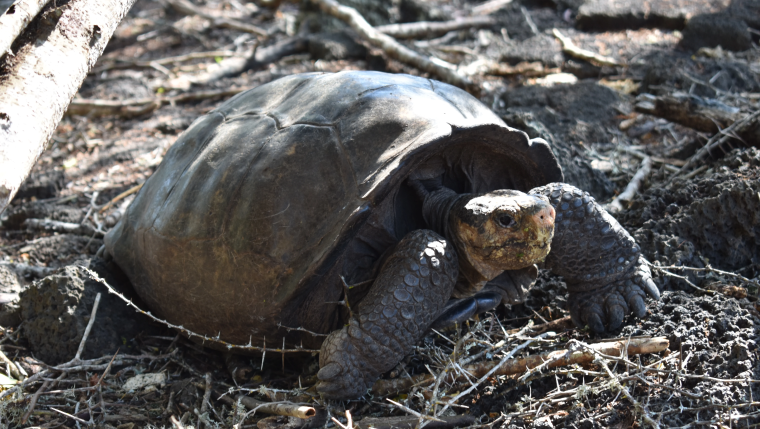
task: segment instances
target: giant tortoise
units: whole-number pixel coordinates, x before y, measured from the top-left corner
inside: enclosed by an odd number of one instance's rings
[[[358,398],[384,372],[395,366],[432,325],[462,320],[502,302],[520,303],[536,277],[536,263],[542,262],[568,282],[570,311],[575,323],[599,332],[620,326],[626,313],[644,316],[646,294],[660,297],[634,239],[586,193],[562,182],[562,172],[548,144],[509,127],[477,99],[453,86],[414,76],[374,72],[304,73],[282,78],[240,94],[194,122],[176,141],[114,229],[105,238],[106,252],[124,272],[149,308],[172,323],[234,343],[321,346],[318,390],[328,398]],[[306,330],[330,335],[313,337]]]

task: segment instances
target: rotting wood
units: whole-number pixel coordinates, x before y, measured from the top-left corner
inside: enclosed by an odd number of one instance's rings
[[[569,38],[561,33],[558,29],[554,28],[552,31],[553,35],[560,41],[563,46],[563,51],[570,55],[580,59],[596,63],[600,65],[615,66],[621,65],[622,64],[613,58],[601,55],[588,50],[583,49],[574,44],[574,42]]]
[[[520,374],[529,369],[537,367],[546,361],[552,360],[552,364],[546,365],[546,369],[574,364],[592,362],[596,354],[586,350],[573,350],[565,349],[508,360],[494,375],[509,375]],[[655,353],[661,352],[668,348],[669,342],[666,337],[656,337],[652,338],[636,338],[629,340],[597,343],[590,346],[598,353],[618,356],[627,351],[628,355]],[[372,389],[373,395],[384,396],[404,392],[417,385],[435,381],[435,377],[429,374],[422,374],[417,376],[388,380],[377,380]],[[489,361],[467,366],[463,369],[474,377],[480,377],[486,374],[500,362],[494,361]],[[451,383],[460,380],[463,376],[449,372],[442,382]]]
[[[103,51],[115,28],[136,0],[73,0],[57,9],[62,11],[57,21],[50,27],[43,28],[31,41],[17,52],[13,66],[6,70],[7,76],[0,84],[0,214],[4,211],[47,144],[69,103]]]
[[[451,31],[490,26],[495,24],[495,19],[485,16],[474,16],[451,21],[435,22],[420,21],[416,22],[385,25],[374,27],[376,30],[389,36],[402,39],[427,38],[444,34]]]
[[[50,0],[18,0],[10,6],[7,12],[0,10],[0,58],[2,58],[10,49],[13,42],[24,30],[31,21]]]
[[[202,10],[187,0],[166,0],[164,1],[177,11],[186,15],[197,15],[209,21],[215,26],[226,28],[233,30],[255,34],[261,36],[267,36],[267,32],[260,28],[235,19],[217,16]]]
[[[436,58],[423,56],[401,44],[389,36],[380,32],[369,24],[358,11],[350,7],[342,5],[333,0],[310,0],[319,6],[322,11],[344,21],[365,40],[382,50],[389,57],[413,66],[432,75],[447,83],[470,90],[475,90],[470,79],[458,73],[455,66]]]
[[[656,96],[649,94],[641,94],[636,98],[635,111],[663,118],[700,131],[715,133],[733,123],[740,118],[740,110],[713,99],[707,99],[681,92],[676,92],[672,94],[661,96]]]

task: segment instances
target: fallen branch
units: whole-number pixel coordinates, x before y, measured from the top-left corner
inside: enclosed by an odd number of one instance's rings
[[[498,366],[498,370],[490,376],[520,374],[529,369],[542,365],[545,361],[552,360],[551,364],[546,366],[547,369],[574,364],[579,364],[591,362],[595,356],[592,352],[585,350],[566,350],[555,351],[508,360],[499,366],[499,362],[489,361],[464,367],[465,371],[475,377],[482,377]],[[624,353],[632,355],[662,352],[667,349],[669,342],[666,337],[656,337],[652,338],[638,338],[627,340],[597,343],[590,345],[596,352],[608,355],[620,355]],[[422,374],[417,376],[388,380],[379,380],[372,388],[372,394],[383,396],[408,391],[411,387],[434,381],[434,376],[427,374]],[[444,382],[451,383],[464,380],[461,376],[449,374]]]
[[[463,88],[472,89],[472,82],[466,77],[457,72],[454,65],[446,63],[441,60],[423,56],[399,43],[391,37],[378,31],[374,28],[353,8],[341,5],[334,0],[310,0],[319,6],[322,11],[344,21],[363,38],[373,45],[383,50],[386,55],[397,60],[413,66],[423,71],[427,72],[448,83]]]
[[[235,19],[217,16],[205,11],[186,0],[166,0],[164,1],[177,11],[186,15],[196,15],[208,20],[215,26],[248,33],[256,34],[260,36],[268,36],[267,32],[259,27],[239,21]]]
[[[50,0],[18,0],[13,2],[7,12],[0,9],[0,58],[2,58],[10,49],[13,42],[27,26],[31,21]]]
[[[636,97],[635,111],[661,117],[694,129],[700,131],[715,133],[732,124],[739,118],[740,110],[713,99],[707,99],[680,92],[662,96],[655,96],[651,94],[641,94]]]
[[[429,22],[425,21],[406,23],[385,25],[373,27],[378,31],[392,37],[402,39],[412,39],[433,37],[447,33],[451,31],[490,26],[495,24],[495,20],[489,17],[483,16],[476,16],[449,21],[437,22]]]
[[[6,75],[0,83],[0,214],[4,211],[23,182],[55,130],[69,103],[80,87],[82,82],[101,54],[117,25],[131,7],[135,0],[73,0],[55,10],[61,14],[52,27],[42,24],[26,30],[37,32],[28,35],[29,43],[22,46],[16,54],[13,65],[6,70]]]
[[[637,172],[636,172],[624,191],[615,197],[610,203],[605,206],[606,210],[613,213],[623,210],[623,202],[630,202],[638,192],[644,180],[649,174],[651,170],[651,165],[652,163],[651,158],[647,157],[643,159]]]
[[[564,52],[574,57],[599,64],[599,65],[616,66],[622,65],[618,61],[613,58],[600,55],[591,51],[583,49],[575,45],[571,39],[563,35],[558,29],[554,28],[552,31],[553,35],[562,43]]]

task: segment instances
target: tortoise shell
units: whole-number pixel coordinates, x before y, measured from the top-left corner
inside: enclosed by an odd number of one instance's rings
[[[344,293],[340,275],[352,281],[368,280],[383,254],[411,230],[425,227],[418,202],[405,184],[408,176],[424,166],[440,169],[448,186],[459,192],[485,192],[497,189],[527,190],[547,183],[562,181],[562,172],[547,142],[529,139],[525,133],[511,128],[476,98],[453,86],[425,78],[406,75],[354,71],[335,73],[312,73],[288,76],[239,94],[196,121],[181,134],[118,223],[105,237],[106,249],[151,310],[171,322],[203,334],[217,336],[234,343],[261,342],[267,336],[278,346],[284,335],[289,341],[321,342],[282,330],[281,325],[327,333],[345,322],[345,313],[337,302]]]

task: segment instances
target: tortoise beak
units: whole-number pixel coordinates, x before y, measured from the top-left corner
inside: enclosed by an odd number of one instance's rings
[[[541,209],[535,214],[531,217],[533,221],[540,229],[553,228],[556,214],[555,209],[551,205],[547,205]]]

